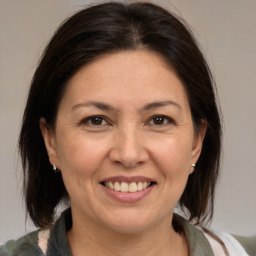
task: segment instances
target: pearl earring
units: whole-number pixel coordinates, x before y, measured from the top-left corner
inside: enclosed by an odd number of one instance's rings
[[[58,171],[56,166],[54,162],[53,165],[52,163],[54,173],[57,173]]]

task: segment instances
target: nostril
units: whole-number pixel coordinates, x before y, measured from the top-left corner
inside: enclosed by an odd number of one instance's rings
[[[123,165],[121,161],[116,160],[114,161],[113,162],[117,165]]]
[[[143,161],[137,161],[137,159],[128,159],[122,158],[122,160],[120,156],[120,159],[114,159],[112,158],[111,160],[114,164],[125,167],[126,168],[131,168],[139,166],[143,164],[145,162]]]

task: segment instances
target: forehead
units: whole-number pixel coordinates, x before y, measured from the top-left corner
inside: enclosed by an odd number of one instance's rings
[[[187,100],[185,89],[182,83],[171,66],[166,63],[161,56],[153,52],[141,50],[139,51],[126,51],[108,54],[104,55],[90,63],[82,67],[70,80],[63,98],[73,101],[82,101],[90,98],[96,97],[104,101],[115,101],[130,101],[130,103],[136,103],[138,100],[143,101],[144,98],[146,101],[161,100],[169,100],[166,98],[171,97],[181,102]]]

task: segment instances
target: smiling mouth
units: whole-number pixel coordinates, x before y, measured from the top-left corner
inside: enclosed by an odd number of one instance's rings
[[[127,183],[127,182],[109,181],[108,181],[101,182],[102,185],[112,190],[119,192],[128,193],[126,192],[133,193],[147,189],[147,188],[156,184],[155,182],[149,182],[145,181],[133,182]]]

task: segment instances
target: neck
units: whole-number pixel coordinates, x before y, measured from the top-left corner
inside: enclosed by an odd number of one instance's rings
[[[77,223],[74,220],[72,228],[68,232],[68,238],[73,256],[93,256],[97,255],[106,256],[126,256],[130,255],[137,256],[145,255],[150,256],[171,256],[178,255],[183,256],[188,256],[188,247],[185,236],[183,234],[175,232],[172,226],[172,218],[169,218],[169,220],[165,222],[157,224],[147,229],[146,231],[133,233],[121,233],[114,230],[105,229],[104,227],[95,225],[91,223]]]

